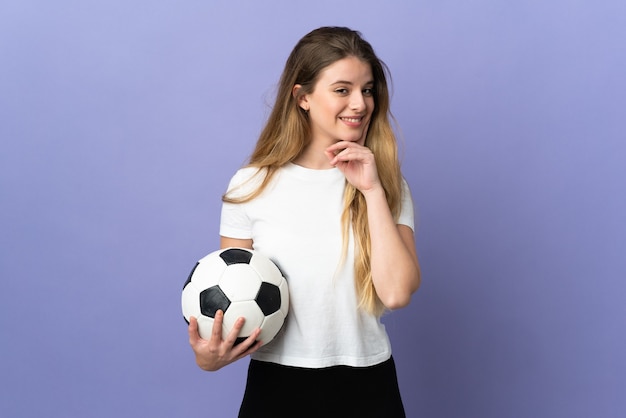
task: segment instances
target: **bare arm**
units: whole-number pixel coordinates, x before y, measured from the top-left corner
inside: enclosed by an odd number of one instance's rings
[[[379,298],[388,309],[396,309],[406,306],[410,301],[411,295],[418,289],[421,280],[419,263],[416,251],[413,231],[409,227],[396,224],[387,203],[384,190],[378,177],[374,155],[367,147],[353,142],[341,141],[326,149],[326,153],[331,163],[340,169],[351,184],[363,193],[366,200],[368,215],[368,223],[371,239],[371,266],[373,283]]]
[[[366,199],[368,211],[368,222],[371,239],[371,267],[374,286],[379,297],[385,306],[390,309],[396,309],[406,306],[410,301],[411,296],[419,287],[421,279],[419,263],[415,247],[414,235],[412,229],[405,225],[396,225],[386,201],[384,192],[381,187],[363,193]]]
[[[242,248],[253,249],[253,239],[238,239],[220,236],[220,248],[223,249],[231,247],[237,247]]]

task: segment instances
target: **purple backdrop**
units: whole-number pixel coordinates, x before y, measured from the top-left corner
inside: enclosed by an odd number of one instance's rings
[[[196,259],[217,248],[220,198],[229,177],[247,157],[263,122],[285,58],[299,37],[319,25],[347,25],[362,31],[392,70],[394,84],[393,109],[405,136],[403,169],[413,191],[418,211],[418,248],[423,268],[423,286],[410,306],[385,317],[393,342],[401,386],[409,417],[626,417],[626,143],[626,50],[626,5],[622,0],[540,1],[411,1],[382,3],[374,1],[265,2],[26,0],[0,3],[0,247],[0,417],[200,417],[235,416],[245,380],[246,360],[213,374],[201,372],[194,364],[179,303],[183,282]]]

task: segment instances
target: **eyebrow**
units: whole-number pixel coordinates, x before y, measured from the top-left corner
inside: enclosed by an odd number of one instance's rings
[[[339,84],[354,85],[354,83],[350,81],[342,80],[338,80],[338,81],[331,83],[330,86],[333,86]],[[372,81],[369,81],[364,84],[365,86],[370,85],[374,85],[374,80],[370,80]]]

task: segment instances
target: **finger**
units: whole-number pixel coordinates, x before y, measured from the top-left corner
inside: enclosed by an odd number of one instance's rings
[[[246,351],[259,342],[258,339],[260,335],[261,331],[260,328],[256,328],[245,340],[241,342],[240,346],[243,348],[248,347],[244,350]]]
[[[371,157],[371,153],[357,150],[346,149],[337,154],[330,163],[335,165],[339,163],[357,162],[365,164],[369,163],[372,159]]]
[[[193,316],[189,318],[188,335],[189,333],[189,341],[191,345],[195,345],[200,338],[198,327],[197,319]]]
[[[231,346],[233,346],[234,345],[239,334],[244,325],[245,321],[245,317],[238,317],[234,324],[232,328],[228,334],[225,340],[225,342]]]
[[[372,151],[368,148],[364,147],[359,147],[361,148],[354,148],[346,149],[346,154],[351,155],[357,158],[365,160],[373,159],[374,155]]]
[[[249,347],[242,353],[238,356],[236,357],[239,359],[243,358],[257,351],[263,345],[261,341],[253,341],[252,345]]]
[[[325,153],[326,157],[328,158],[329,162],[332,166],[336,166],[338,162],[337,156],[340,155],[338,154],[344,150],[326,150]]]
[[[241,351],[238,357],[244,357],[258,350],[262,346],[262,342],[258,338],[261,332],[260,328],[257,328],[243,341],[236,347]]]
[[[331,165],[336,165],[339,161],[338,157],[341,155],[346,153],[351,144],[347,141],[343,141],[332,145],[325,150],[325,153]]]
[[[360,147],[360,145],[353,142],[347,141],[340,141],[333,144],[326,148],[326,152],[331,153],[334,155],[348,148],[353,147]]]
[[[335,157],[335,153],[333,151],[325,150],[325,154],[331,164],[332,164],[332,162]]]
[[[222,310],[218,310],[215,315],[210,338],[212,342],[222,342],[222,338],[223,318],[224,314]]]
[[[328,150],[339,150],[349,148],[364,149],[368,149],[365,145],[358,143],[360,142],[350,141],[346,141],[343,140],[335,142],[327,147]]]
[[[372,153],[370,149],[361,145],[350,142],[344,141],[332,145],[325,150],[328,155],[334,155],[335,157],[343,155],[366,155]]]

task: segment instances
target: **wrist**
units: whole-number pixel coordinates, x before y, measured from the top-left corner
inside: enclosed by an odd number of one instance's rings
[[[386,199],[386,195],[384,190],[381,184],[379,183],[375,183],[377,184],[372,187],[361,191],[366,200],[366,201],[372,199],[381,198]]]

